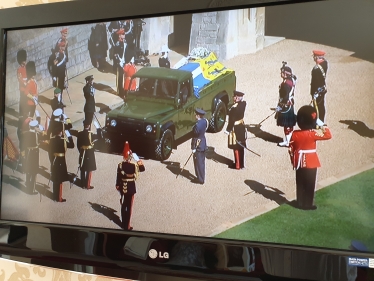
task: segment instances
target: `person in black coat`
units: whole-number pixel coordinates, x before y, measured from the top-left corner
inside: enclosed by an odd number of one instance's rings
[[[29,131],[23,132],[22,137],[22,146],[23,152],[25,156],[23,163],[23,170],[26,174],[26,179],[25,183],[27,188],[33,193],[37,192],[35,191],[36,178],[39,171],[39,137],[36,128],[39,126],[38,121],[33,120],[29,122]]]
[[[197,121],[192,130],[191,148],[193,155],[196,179],[192,182],[200,184],[204,184],[205,180],[205,152],[207,148],[205,133],[209,125],[208,120],[204,118],[205,112],[204,110],[196,108],[195,111],[196,115],[195,116]]]
[[[96,162],[94,148],[94,141],[101,138],[101,130],[97,123],[94,121],[95,126],[97,130],[97,134],[94,134],[90,131],[91,127],[91,123],[84,121],[83,122],[84,129],[78,133],[77,138],[77,147],[79,151],[79,163],[81,178],[82,187],[88,189],[92,189],[95,187],[91,186],[92,171],[96,171]]]
[[[93,50],[92,50],[94,62],[95,62],[94,66],[100,70],[104,68],[105,64],[105,59],[107,56],[108,45],[106,25],[105,23],[98,23],[92,30],[92,37],[91,35],[92,40],[92,44]]]
[[[125,44],[124,46],[125,38],[125,33],[124,29],[117,30],[118,40],[113,48],[113,68],[114,72],[116,75],[116,80],[117,92],[120,97],[124,97],[125,93],[123,86],[124,72],[123,68],[125,64]]]
[[[65,51],[66,42],[62,41],[59,44],[59,51],[55,53],[55,57],[53,62],[52,71],[52,79],[53,79],[52,83],[53,87],[57,87],[57,88],[61,89],[61,95],[66,87],[66,80],[65,82],[66,74],[66,69],[67,57]]]
[[[161,67],[170,68],[171,66],[170,61],[168,57],[169,48],[165,45],[163,45],[161,51],[161,58],[160,56],[158,63],[159,61],[159,67]]]
[[[313,59],[316,63],[312,70],[311,75],[311,88],[310,93],[312,97],[313,101],[313,105],[316,109],[318,114],[319,119],[324,122],[325,120],[326,109],[325,108],[325,96],[327,93],[326,80],[326,76],[328,69],[328,61],[324,58],[325,52],[320,50],[313,50]]]
[[[62,186],[64,181],[68,181],[68,175],[66,161],[66,152],[67,148],[74,148],[75,146],[71,135],[68,130],[64,130],[64,124],[61,122],[56,122],[53,129],[53,135],[50,139],[48,152],[51,165],[51,178],[50,178],[53,183],[53,191],[54,199],[58,202],[66,202],[66,199],[62,199]]]
[[[245,168],[245,156],[244,152],[246,145],[246,130],[245,125],[243,120],[246,107],[246,103],[243,99],[244,93],[238,91],[234,91],[234,105],[230,108],[229,113],[228,124],[225,132],[228,136],[228,147],[234,151],[234,155],[235,163],[234,168],[239,170]]]
[[[296,116],[294,110],[294,93],[296,80],[296,76],[292,74],[292,69],[284,63],[281,69],[281,76],[283,80],[279,87],[279,99],[276,111],[277,126],[283,127],[285,136],[285,138],[283,142],[278,143],[278,146],[284,147],[288,147],[292,135],[293,129],[296,123]]]
[[[61,89],[57,88],[54,91],[54,97],[51,101],[50,104],[53,112],[57,109],[59,108],[63,110],[66,106],[62,101],[61,94]]]
[[[136,192],[136,187],[135,182],[139,176],[139,172],[145,171],[144,165],[140,159],[136,155],[131,152],[128,141],[126,142],[124,147],[123,156],[123,161],[119,163],[117,167],[116,188],[121,195],[120,204],[121,202],[121,214],[122,228],[125,230],[132,230],[133,228],[131,225],[131,218],[134,199],[134,196]],[[136,162],[132,162],[133,158]]]
[[[90,75],[85,78],[86,84],[83,89],[84,96],[86,100],[84,108],[85,118],[86,123],[87,123],[91,124],[94,116],[95,110],[95,89],[93,86],[93,82],[94,78],[93,75]]]

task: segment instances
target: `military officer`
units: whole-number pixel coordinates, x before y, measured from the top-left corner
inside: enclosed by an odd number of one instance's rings
[[[136,187],[135,182],[139,176],[139,172],[145,171],[144,165],[137,155],[131,152],[130,147],[127,141],[124,146],[123,157],[123,161],[118,164],[117,169],[116,188],[121,195],[120,204],[121,202],[121,208],[122,228],[125,230],[132,230],[133,228],[131,225],[131,218],[134,199],[134,196],[136,192]],[[135,162],[132,162],[132,158]]]
[[[195,117],[197,121],[192,129],[191,150],[192,150],[196,177],[192,182],[200,184],[204,184],[205,180],[205,152],[207,148],[205,133],[209,125],[208,119],[203,118],[206,112],[202,109],[196,108],[195,111]]]
[[[94,140],[101,138],[101,130],[96,121],[94,123],[97,130],[97,134],[94,134],[90,131],[91,127],[91,122],[87,122],[86,119],[83,123],[84,127],[82,131],[78,132],[77,139],[77,147],[79,151],[79,163],[81,178],[82,187],[86,189],[92,189],[95,187],[91,186],[92,171],[96,171],[96,163],[94,149]]]
[[[60,47],[60,43],[62,42],[66,43],[65,44],[64,52],[66,57],[66,62],[68,62],[68,39],[67,41],[68,30],[67,28],[63,28],[60,32],[61,33],[61,37],[58,40],[55,45],[55,52],[59,52]]]
[[[74,148],[74,143],[71,135],[68,130],[64,130],[64,124],[61,122],[56,122],[53,128],[53,135],[50,139],[49,148],[48,152],[51,165],[51,180],[53,183],[53,193],[55,201],[60,202],[66,202],[66,199],[62,199],[62,192],[63,182],[68,180],[68,177],[66,161],[66,154],[67,148]]]
[[[326,76],[328,69],[328,62],[325,58],[325,52],[320,50],[313,50],[313,59],[316,63],[312,70],[311,75],[311,88],[310,93],[313,100],[313,104],[317,111],[318,117],[321,121],[325,121],[326,108],[325,107],[325,96],[327,92],[326,81]]]
[[[84,96],[86,100],[84,108],[85,116],[85,122],[91,124],[94,116],[95,110],[95,89],[93,86],[93,82],[94,78],[93,75],[90,75],[85,78],[86,82],[86,84],[83,89]]]
[[[23,112],[25,111],[25,107],[27,103],[27,99],[25,95],[27,81],[26,66],[27,54],[25,50],[22,49],[17,52],[17,61],[19,65],[17,69],[17,77],[19,85],[20,96],[19,105],[19,115],[22,116],[27,116],[27,112]]]
[[[55,88],[54,93],[54,97],[51,101],[50,103],[52,110],[52,112],[59,108],[63,110],[66,106],[62,101],[61,94],[61,89],[57,88]]]
[[[116,32],[118,36],[118,40],[115,44],[113,48],[113,68],[115,75],[116,73],[116,78],[117,92],[120,97],[124,97],[123,81],[124,71],[123,73],[123,68],[125,64],[125,33],[124,29],[121,28]]]
[[[294,112],[294,93],[296,80],[296,76],[292,74],[292,69],[284,63],[281,69],[281,76],[283,80],[279,87],[279,98],[278,105],[276,109],[277,126],[283,127],[284,131],[285,137],[283,142],[278,143],[278,145],[284,147],[288,147],[290,139],[292,134],[293,128],[296,123],[296,116]]]
[[[169,58],[168,57],[169,48],[165,45],[163,45],[161,51],[161,58],[160,56],[158,63],[159,61],[159,67],[171,68],[169,67],[171,67]]]
[[[58,108],[54,110],[52,114],[52,118],[49,123],[49,125],[47,131],[47,135],[48,137],[52,137],[53,135],[54,126],[56,125],[56,122],[62,122],[64,126],[64,130],[69,130],[72,128],[72,124],[70,118],[68,118],[61,108]]]
[[[228,136],[228,147],[234,151],[234,168],[239,170],[245,168],[245,159],[244,150],[246,147],[246,130],[245,125],[243,120],[246,107],[246,101],[243,100],[244,93],[238,91],[234,91],[234,105],[230,108],[229,113],[228,124],[225,132]]]
[[[316,150],[316,141],[331,139],[332,135],[329,129],[321,120],[317,118],[317,112],[315,108],[311,106],[302,106],[297,113],[297,123],[300,129],[293,132],[290,143],[289,153],[291,157],[291,162],[296,172],[296,200],[299,208],[307,210],[314,210],[317,208],[314,204],[314,194],[316,182],[317,170],[320,165]],[[321,128],[317,130],[316,129],[317,124]]]
[[[55,53],[55,57],[53,62],[52,71],[52,75],[53,83],[52,81],[53,86],[58,88],[61,89],[61,96],[63,92],[63,91],[66,87],[65,88],[66,69],[67,57],[65,53],[66,42],[62,41],[57,45],[59,46],[59,50]]]
[[[36,180],[37,175],[39,171],[39,149],[40,141],[38,133],[39,125],[38,120],[32,120],[28,123],[29,127],[29,130],[24,132],[22,136],[22,143],[23,141],[22,147],[23,151],[22,152],[25,156],[23,163],[23,170],[26,174],[26,186],[32,193],[36,192],[35,188]]]

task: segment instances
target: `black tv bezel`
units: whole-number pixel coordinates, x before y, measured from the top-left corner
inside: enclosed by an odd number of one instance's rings
[[[127,7],[122,0],[106,0],[104,4],[101,0],[92,0],[88,1],[78,1],[54,3],[47,5],[38,5],[0,10],[0,100],[1,144],[3,140],[4,117],[5,109],[5,60],[6,32],[12,30],[63,25],[88,23],[98,21],[129,18],[151,17],[199,12],[246,8],[252,8],[273,5],[279,5],[321,1],[325,0],[302,1],[274,0],[261,0],[257,1],[249,0],[226,1],[222,0],[158,1],[152,1],[144,0],[132,2]],[[10,230],[19,227],[28,229],[38,227],[57,230],[61,229],[70,230],[74,233],[85,232],[90,232],[96,235],[122,235],[124,238],[130,236],[150,237],[173,240],[215,244],[240,245],[252,247],[282,249],[296,251],[312,252],[339,256],[374,257],[374,253],[365,253],[354,251],[282,244],[232,240],[226,239],[217,239],[206,237],[196,237],[181,235],[164,234],[147,232],[129,232],[99,228],[25,222],[18,221],[0,220],[0,228]],[[7,254],[22,257],[45,257],[49,255],[42,250],[30,250],[21,242],[13,245],[0,243],[0,254]],[[66,253],[57,253],[52,256],[64,257],[67,261],[75,257],[85,263],[92,261],[93,257],[78,251]],[[95,256],[95,262],[118,264],[118,261],[109,260],[102,256]],[[165,269],[158,272],[175,274],[174,269]],[[0,157],[0,165],[2,168],[4,158]],[[117,7],[123,7],[123,12]],[[105,9],[101,8],[105,5]],[[1,172],[0,181],[2,176]]]

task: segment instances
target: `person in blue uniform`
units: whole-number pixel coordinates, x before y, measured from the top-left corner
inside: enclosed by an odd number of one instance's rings
[[[83,123],[84,129],[78,132],[77,139],[77,147],[79,151],[79,164],[80,168],[81,178],[82,187],[86,189],[92,189],[95,187],[91,186],[92,171],[96,171],[96,162],[94,148],[94,140],[101,138],[101,130],[97,122],[94,122],[95,126],[97,130],[97,134],[95,134],[90,131],[91,127],[91,122],[84,120]]]
[[[234,91],[234,105],[230,108],[229,113],[228,124],[225,132],[224,133],[228,135],[228,147],[234,151],[234,168],[239,170],[245,168],[245,157],[244,150],[246,146],[246,130],[245,125],[243,120],[246,107],[246,101],[243,100],[244,93],[238,91]]]
[[[120,202],[121,206],[121,216],[122,228],[125,230],[132,230],[133,228],[131,225],[131,218],[135,192],[136,194],[136,187],[135,182],[139,176],[139,172],[145,171],[144,165],[137,155],[131,152],[130,147],[127,140],[124,146],[123,156],[123,160],[118,164],[117,169],[116,188],[119,192],[121,196]],[[135,159],[135,162],[131,161]]]
[[[196,179],[192,180],[192,182],[200,184],[204,184],[205,180],[205,152],[207,148],[205,133],[209,125],[208,119],[203,118],[206,112],[202,109],[196,108],[195,111],[195,116],[197,121],[192,130],[191,149],[193,154],[193,158],[195,170]]]
[[[327,93],[326,80],[326,76],[328,69],[328,62],[325,58],[325,52],[321,50],[313,50],[313,59],[316,63],[312,70],[311,75],[311,84],[310,93],[313,100],[313,104],[317,111],[318,117],[322,122],[325,122],[325,116],[326,112],[325,103],[325,96]]]

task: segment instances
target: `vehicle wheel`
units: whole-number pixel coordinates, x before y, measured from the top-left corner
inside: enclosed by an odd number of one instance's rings
[[[155,151],[155,156],[157,160],[161,160],[162,161],[167,160],[170,156],[172,152],[173,145],[174,139],[172,132],[168,129],[162,134],[162,136],[159,142],[156,146]]]
[[[210,120],[209,121],[209,131],[214,133],[219,132],[223,129],[226,119],[227,111],[226,104],[220,100],[219,100],[216,106],[212,116]]]

